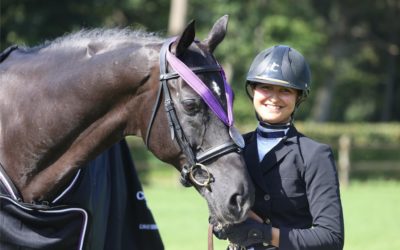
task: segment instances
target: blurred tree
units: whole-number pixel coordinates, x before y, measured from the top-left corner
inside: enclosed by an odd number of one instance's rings
[[[186,23],[187,5],[187,0],[171,0],[171,4],[169,17],[168,34],[171,35],[176,35],[182,31],[185,27]]]
[[[46,39],[51,39],[82,28],[105,27],[122,27],[129,26],[146,30],[166,32],[168,25],[168,12],[164,10],[169,9],[169,0],[150,1],[140,0],[60,0],[56,1],[48,0],[1,0],[0,5],[0,48],[3,49],[14,43],[32,45],[42,42]]]
[[[317,13],[321,16],[328,35],[327,43],[323,44],[321,54],[321,64],[319,68],[324,73],[323,77],[324,81],[323,87],[319,88],[313,114],[315,120],[320,121],[330,120],[341,121],[382,121],[399,120],[400,116],[398,98],[400,94],[400,87],[394,83],[399,82],[398,70],[399,66],[399,38],[400,26],[398,22],[393,22],[400,13],[400,1],[389,1],[367,0],[363,2],[338,0],[334,1],[314,0],[313,5]],[[327,97],[326,93],[336,98]]]

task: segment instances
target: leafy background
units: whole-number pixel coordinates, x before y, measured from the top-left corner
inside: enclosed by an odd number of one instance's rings
[[[1,0],[0,13],[0,50],[15,43],[31,46],[83,28],[100,27],[126,27],[139,28],[169,36],[168,30],[169,18],[178,17],[177,11],[170,10],[171,2],[175,1],[181,5],[186,4],[183,20],[195,19],[197,23],[198,37],[203,39],[216,19],[225,14],[230,14],[228,35],[216,52],[218,60],[223,63],[229,74],[230,81],[236,91],[235,115],[239,122],[246,122],[253,119],[254,115],[249,102],[243,91],[245,76],[251,61],[258,52],[275,44],[287,44],[299,50],[307,57],[312,69],[312,93],[308,101],[303,104],[297,116],[298,120],[312,121],[365,122],[400,121],[399,53],[400,37],[400,22],[396,21],[400,13],[400,2],[396,0],[366,0],[362,1],[326,0],[309,0],[287,1],[259,0],[248,1],[232,0],[159,0],[155,1],[131,0]]]

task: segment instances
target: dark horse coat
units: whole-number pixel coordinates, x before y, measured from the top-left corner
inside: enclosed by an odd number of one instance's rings
[[[144,198],[143,191],[135,170],[126,141],[121,141],[104,152],[82,169],[69,189],[53,203],[37,205],[24,204],[11,199],[6,195],[2,195],[0,202],[0,249],[90,249],[97,250],[106,249],[155,250],[164,249],[156,224]],[[3,194],[7,192],[1,184]]]

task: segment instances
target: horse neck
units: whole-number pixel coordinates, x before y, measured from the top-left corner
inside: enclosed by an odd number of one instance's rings
[[[1,133],[0,160],[5,166],[8,173],[23,194],[25,200],[34,200],[46,198],[46,190],[54,190],[50,187],[56,186],[55,190],[66,183],[69,177],[80,167],[108,147],[129,134],[140,134],[142,128],[141,123],[135,121],[146,105],[145,97],[149,91],[153,91],[152,84],[158,77],[153,75],[158,69],[154,64],[158,61],[146,58],[146,51],[129,52],[123,57],[118,58],[116,54],[111,54],[109,59],[103,54],[92,58],[90,63],[74,63],[66,58],[47,57],[49,64],[32,67],[33,63],[46,62],[43,58],[35,58],[25,57],[23,61],[15,61],[18,65],[18,70],[8,72],[9,77],[15,76],[18,81],[2,86],[1,92],[5,93],[17,84],[22,87],[16,91],[18,98],[3,100],[1,107]],[[15,117],[11,107],[16,108],[18,117]],[[22,77],[18,72],[25,72],[26,78]]]

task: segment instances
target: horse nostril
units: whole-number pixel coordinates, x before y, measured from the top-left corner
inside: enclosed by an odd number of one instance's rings
[[[233,194],[230,199],[229,202],[229,203],[234,209],[238,209],[238,211],[239,213],[243,205],[243,196],[239,194]]]

